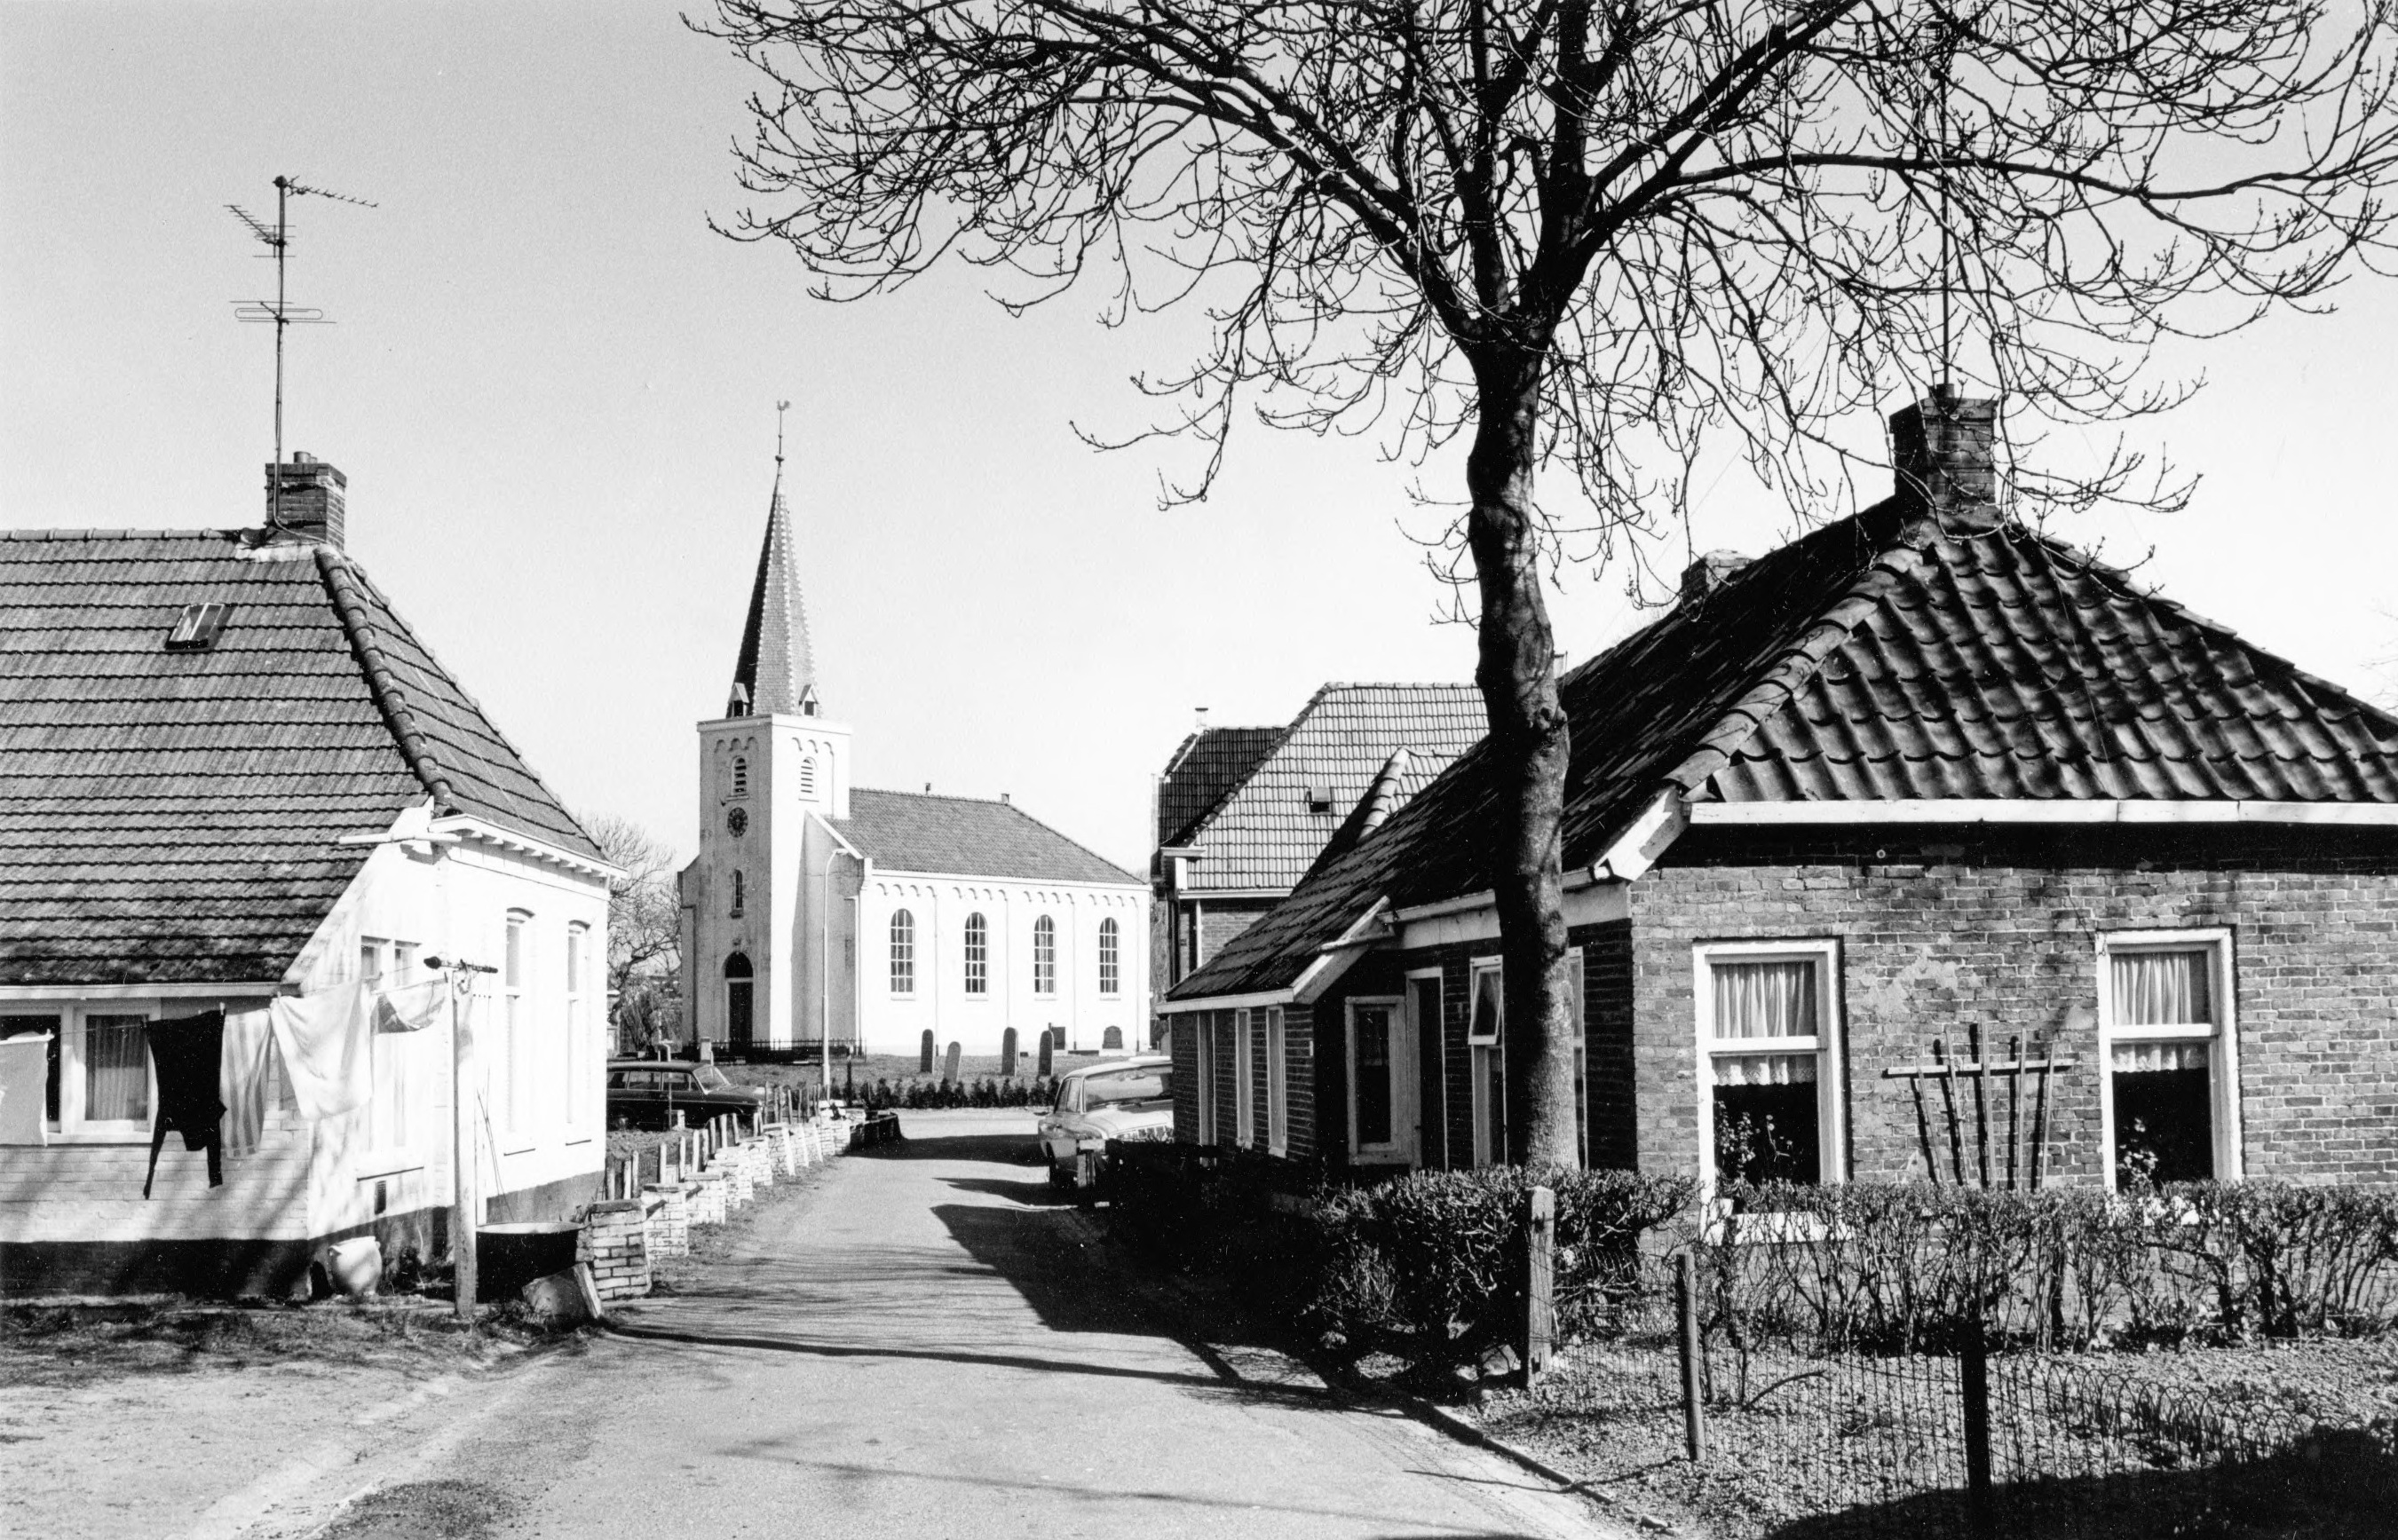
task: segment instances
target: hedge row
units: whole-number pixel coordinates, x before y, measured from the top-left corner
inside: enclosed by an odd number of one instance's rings
[[[1548,1185],[1556,1195],[1555,1282],[1560,1328],[1569,1332],[1597,1327],[1640,1286],[1640,1236],[1689,1206],[1693,1187],[1687,1180],[1608,1172],[1534,1172],[1511,1167],[1422,1172],[1345,1188],[1286,1161],[1160,1144],[1113,1149],[1106,1183],[1113,1221],[1128,1238],[1175,1265],[1217,1275],[1238,1285],[1254,1307],[1334,1337],[1350,1352],[1392,1351],[1431,1367],[1464,1360],[1512,1333],[1520,1315],[1525,1230],[1531,1187]]]
[[[1046,1106],[1055,1099],[1054,1078],[984,1078],[972,1081],[946,1082],[936,1078],[880,1079],[859,1089],[858,1097],[869,1111],[888,1109],[923,1110],[962,1108]]]
[[[1881,1352],[1945,1346],[1976,1316],[1999,1340],[2065,1347],[2374,1332],[2398,1323],[2398,1192],[2249,1181],[2191,1184],[2125,1196],[2081,1188],[2024,1193],[1894,1185],[1777,1185],[1728,1192],[1729,1217],[1698,1238],[1706,1327],[1739,1343],[1772,1336]]]

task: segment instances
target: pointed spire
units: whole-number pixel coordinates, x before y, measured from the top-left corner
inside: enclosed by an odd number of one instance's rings
[[[800,583],[791,516],[782,492],[783,446],[782,417],[789,403],[778,402],[776,469],[767,527],[750,601],[727,715],[815,715],[816,711],[815,677]]]

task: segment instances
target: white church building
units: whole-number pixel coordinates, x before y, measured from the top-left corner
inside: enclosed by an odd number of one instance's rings
[[[1001,1053],[1011,1032],[1020,1051],[1033,1053],[1044,1029],[1061,1050],[1127,1051],[1138,1045],[1149,1007],[1148,885],[1009,803],[854,786],[851,730],[822,715],[778,454],[775,492],[726,715],[699,724],[700,853],[680,875],[684,999],[694,1034],[732,1056],[830,1044],[834,1052],[914,1053],[928,1029],[941,1049],[955,1041],[969,1057]]]

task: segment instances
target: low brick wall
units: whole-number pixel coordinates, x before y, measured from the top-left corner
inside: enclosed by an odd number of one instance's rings
[[[651,1292],[651,1275],[646,1233],[647,1202],[640,1199],[596,1202],[586,1210],[577,1242],[577,1261],[589,1267],[601,1300],[639,1297]]]
[[[748,1205],[753,1196],[748,1161],[736,1147],[719,1149],[711,1162],[710,1170],[723,1173],[726,1184],[725,1194],[726,1211],[728,1214]]]
[[[645,1210],[646,1239],[650,1254],[654,1258],[689,1255],[690,1199],[688,1184],[677,1183],[644,1186],[644,1199],[653,1200]]]

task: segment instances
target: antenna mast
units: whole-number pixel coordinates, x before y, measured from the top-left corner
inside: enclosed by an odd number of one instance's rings
[[[277,194],[276,218],[271,229],[237,205],[225,206],[260,241],[271,249],[276,267],[276,288],[274,301],[235,301],[238,321],[274,323],[275,330],[274,450],[269,488],[268,518],[271,527],[282,528],[280,514],[283,468],[284,341],[286,328],[291,324],[330,324],[320,308],[290,305],[287,299],[286,274],[289,246],[288,207],[290,197],[313,195],[370,208],[378,206],[369,201],[299,183],[295,179],[277,175],[273,181]]]

